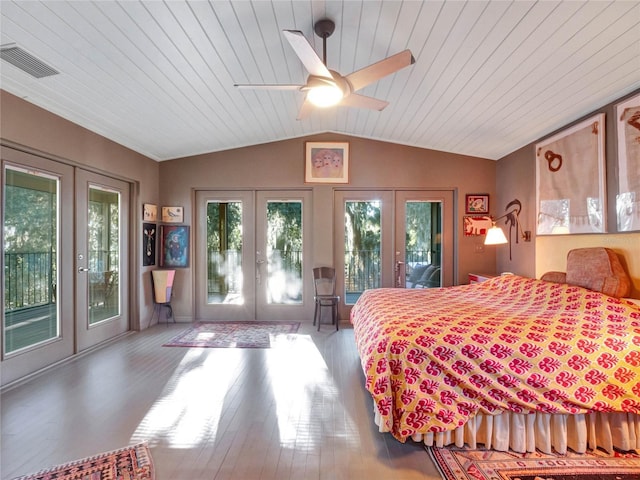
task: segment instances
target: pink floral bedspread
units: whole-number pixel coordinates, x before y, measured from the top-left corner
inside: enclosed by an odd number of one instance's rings
[[[563,413],[573,414],[594,411],[616,411],[640,413],[640,307],[630,302],[617,299],[579,287],[508,275],[477,284],[437,289],[377,289],[365,291],[350,312],[357,345],[366,379],[366,387],[372,396],[386,428],[402,443],[413,434],[451,430],[464,424],[478,412],[494,414],[504,411]]]

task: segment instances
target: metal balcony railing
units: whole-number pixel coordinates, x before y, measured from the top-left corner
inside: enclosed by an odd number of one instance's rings
[[[25,308],[55,303],[56,297],[56,274],[52,259],[52,252],[21,252],[17,253],[4,253],[5,302],[5,312]]]
[[[55,258],[56,252],[39,252],[4,252],[4,266],[5,292],[4,311],[7,312],[56,303],[57,283],[57,276]],[[89,258],[91,259],[89,267],[91,272],[103,272],[113,270],[117,262],[118,253],[106,250],[90,252]]]
[[[53,252],[14,252],[4,254],[5,288],[5,312],[49,304],[56,302],[56,277],[55,265],[52,259]],[[366,289],[379,287],[381,263],[379,250],[360,250],[345,252],[345,286],[347,292],[361,292]],[[239,272],[241,264],[241,252],[231,250],[224,252],[210,252],[208,264],[209,294],[218,291],[222,288],[232,292],[234,288],[234,275],[228,276],[229,272]],[[296,272],[302,277],[302,252],[298,251],[274,252],[282,269],[286,271]],[[92,270],[100,271],[115,262],[113,251],[92,252],[90,258],[98,259]],[[406,263],[428,263],[431,252],[424,250],[406,251]]]

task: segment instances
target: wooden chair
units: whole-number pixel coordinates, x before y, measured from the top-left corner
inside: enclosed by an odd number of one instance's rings
[[[314,320],[313,325],[318,324],[318,330],[320,330],[322,315],[322,307],[331,307],[332,323],[336,325],[336,330],[340,329],[339,328],[338,308],[340,300],[340,296],[336,294],[336,284],[335,269],[331,267],[317,267],[313,269],[315,294],[314,298],[315,302]]]
[[[154,306],[154,310],[149,325],[152,323],[156,311],[158,311],[158,324],[160,321],[160,312],[163,306],[167,308],[166,319],[167,326],[170,318],[173,318],[174,323],[176,323],[171,304],[172,292],[176,270],[152,270],[151,275],[152,291]]]

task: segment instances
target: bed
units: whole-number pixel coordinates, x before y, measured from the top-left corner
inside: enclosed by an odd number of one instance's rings
[[[434,289],[408,289],[384,288],[365,291],[351,310],[351,320],[365,378],[365,384],[373,399],[375,420],[381,432],[389,432],[401,442],[411,439],[435,446],[456,445],[522,452],[540,451],[565,453],[568,447],[579,453],[594,448],[630,450],[640,448],[640,306],[630,301],[596,292],[580,286],[509,275],[503,275],[478,284]]]

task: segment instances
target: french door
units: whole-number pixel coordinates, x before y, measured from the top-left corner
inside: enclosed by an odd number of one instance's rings
[[[206,320],[288,320],[304,318],[313,296],[304,273],[309,261],[311,191],[197,191],[196,196],[197,231],[196,240],[196,318]]]
[[[334,248],[336,269],[340,274],[337,278],[337,287],[341,297],[340,318],[348,318],[352,306],[365,289],[385,287],[426,288],[453,285],[455,271],[453,245],[454,218],[453,191],[357,191],[335,191],[336,200]],[[417,282],[409,282],[411,271],[424,266],[430,269],[429,278],[421,279]]]
[[[84,170],[78,169],[76,175],[76,311],[76,334],[78,350],[81,351],[127,331],[129,327],[129,313],[128,297],[125,293],[128,280],[127,272],[129,263],[127,242],[130,237],[128,223],[129,201],[129,185],[125,182]]]
[[[92,174],[65,164],[2,146],[2,213],[3,225],[2,248],[3,253],[2,380],[3,385],[53,364],[122,332],[129,328],[127,296],[123,294],[123,287],[128,284],[128,184]],[[102,275],[111,277],[106,281],[92,281]]]
[[[395,196],[395,230],[394,253],[395,257],[394,274],[394,286],[402,288],[429,288],[453,285],[455,271],[453,247],[454,243],[453,224],[454,219],[453,206],[453,191],[396,191]]]

